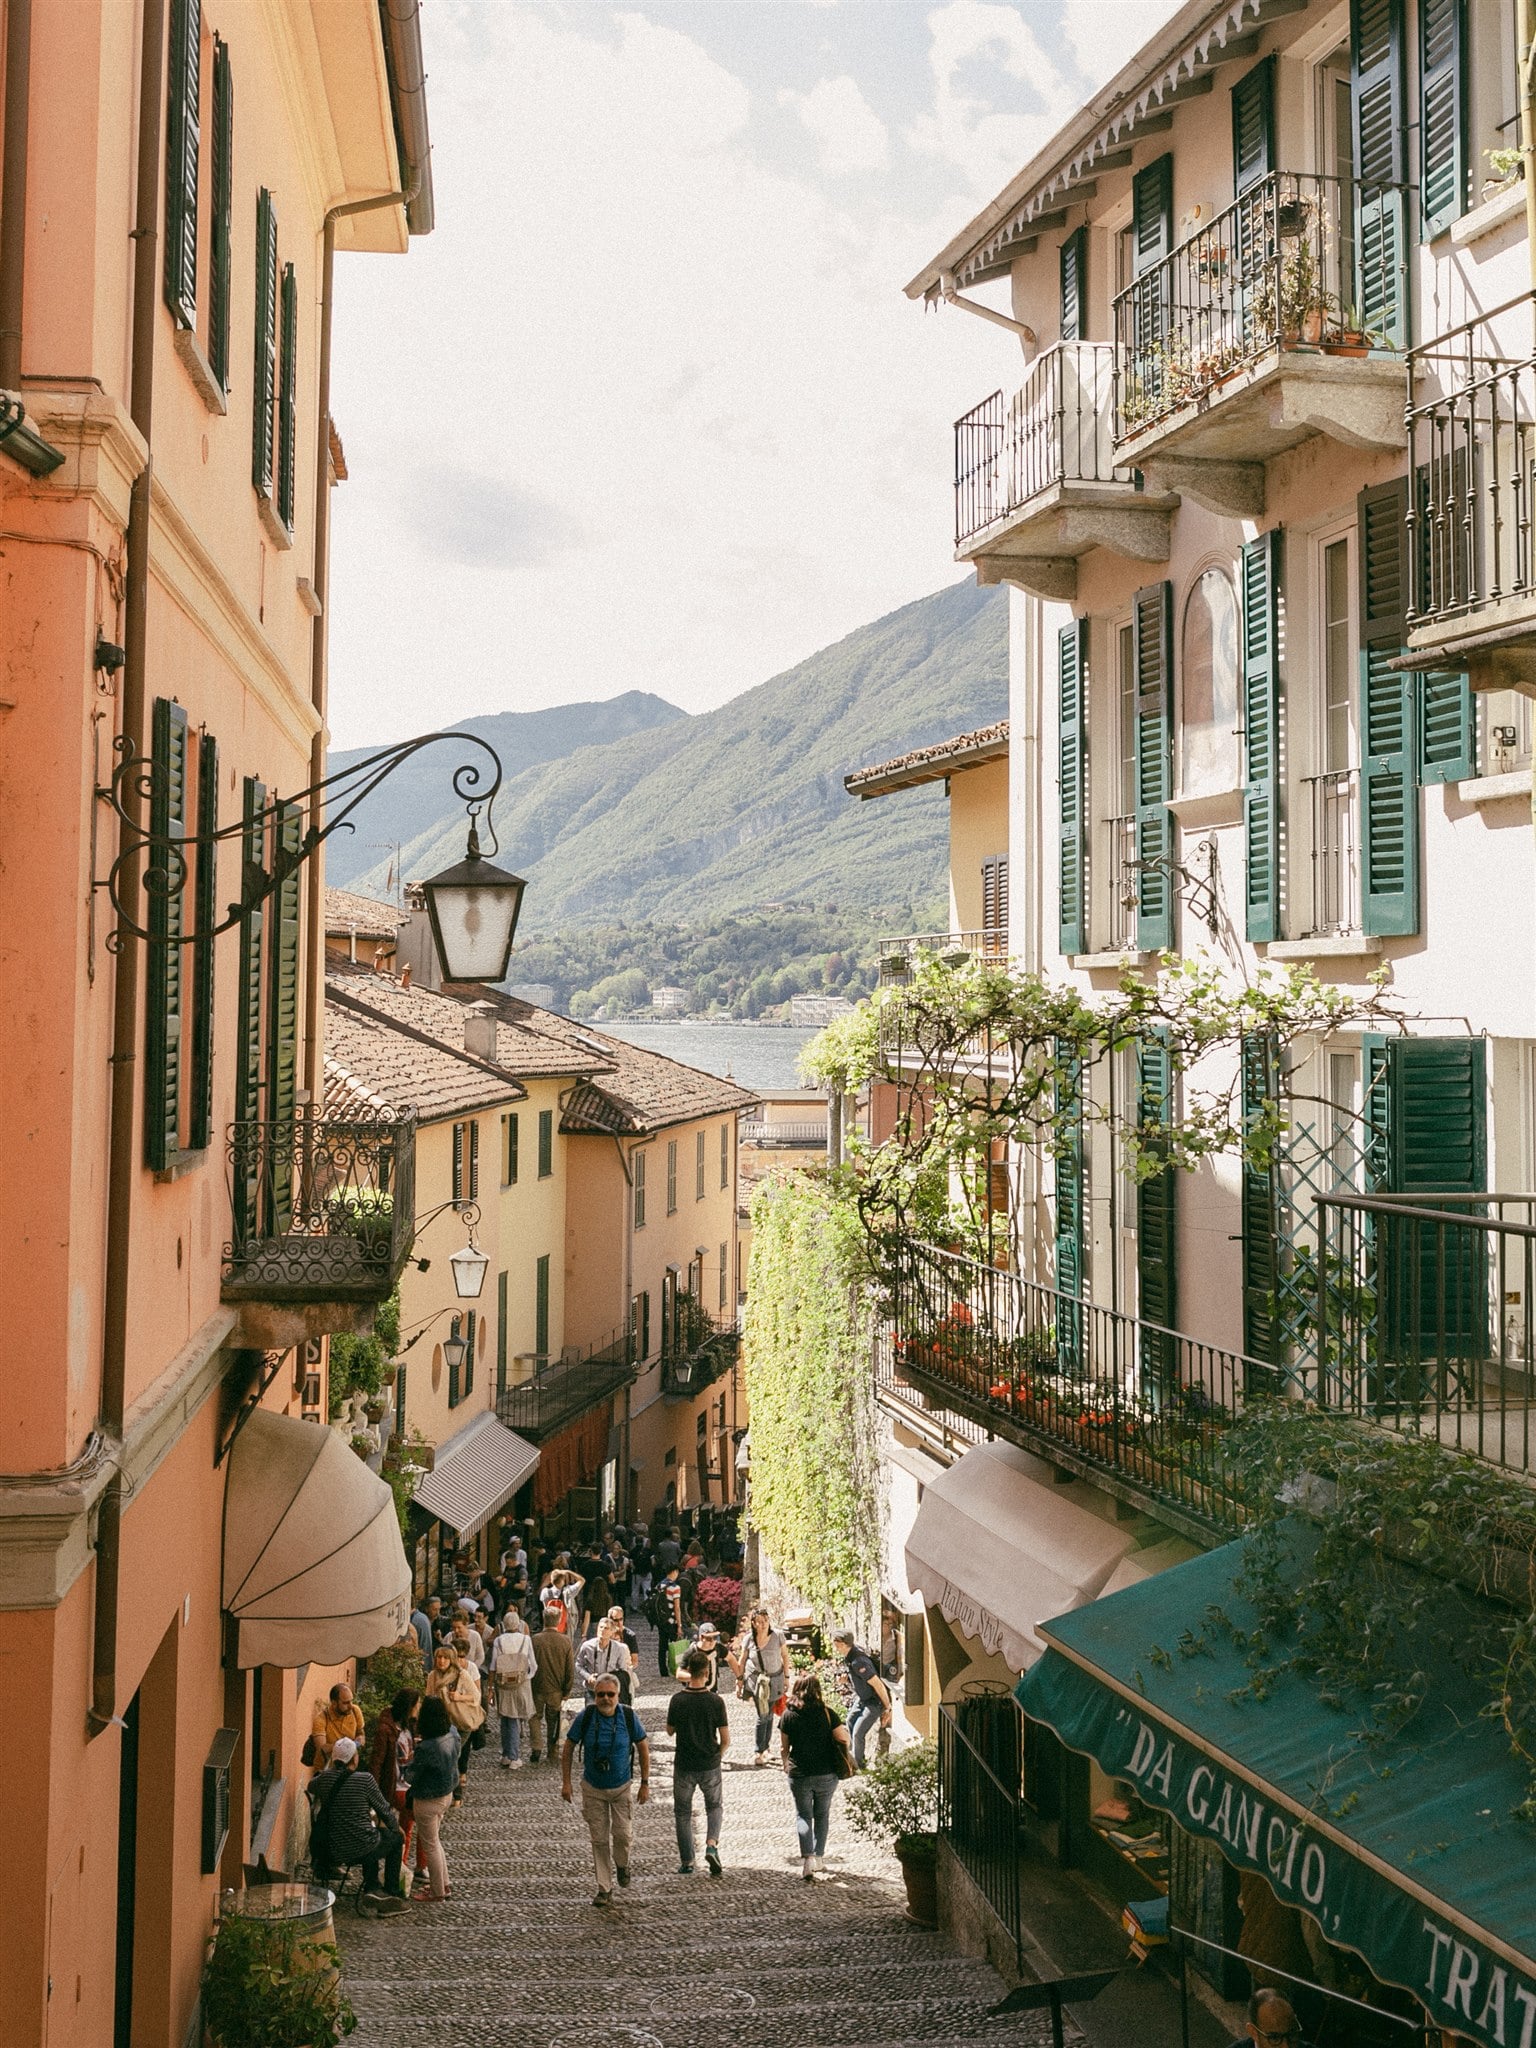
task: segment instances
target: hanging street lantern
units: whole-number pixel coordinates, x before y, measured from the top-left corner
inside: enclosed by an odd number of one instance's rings
[[[507,972],[525,884],[523,879],[491,863],[482,856],[476,818],[471,812],[465,859],[421,883],[443,980],[447,982],[499,982]]]
[[[489,1257],[479,1250],[471,1237],[470,1241],[449,1259],[457,1298],[464,1300],[476,1300],[480,1298],[489,1264]]]

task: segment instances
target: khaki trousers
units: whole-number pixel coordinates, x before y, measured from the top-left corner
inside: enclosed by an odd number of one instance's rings
[[[627,1867],[629,1863],[633,1817],[632,1784],[609,1789],[596,1787],[583,1780],[581,1786],[582,1812],[590,1835],[599,1889],[607,1891],[614,1887],[616,1867]]]

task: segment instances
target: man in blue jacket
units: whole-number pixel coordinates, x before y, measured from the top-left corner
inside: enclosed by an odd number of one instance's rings
[[[634,1801],[632,1782],[637,1760],[639,1769],[638,1803],[649,1800],[650,1754],[647,1734],[632,1708],[620,1705],[618,1676],[606,1672],[595,1679],[591,1703],[573,1720],[562,1749],[562,1799],[573,1802],[572,1765],[578,1748],[583,1756],[582,1810],[592,1845],[598,1888],[593,1904],[604,1908],[611,1904],[614,1882],[628,1886]]]

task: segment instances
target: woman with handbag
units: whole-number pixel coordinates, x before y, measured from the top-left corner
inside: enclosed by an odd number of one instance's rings
[[[795,1678],[780,1726],[782,1757],[794,1803],[803,1881],[811,1883],[822,1868],[834,1795],[839,1782],[856,1772],[841,1715],[824,1702],[819,1681],[812,1673]]]
[[[462,1800],[472,1747],[484,1746],[484,1714],[479,1676],[472,1665],[461,1661],[452,1647],[444,1643],[434,1652],[434,1667],[426,1682],[426,1697],[441,1699],[452,1725],[460,1738],[457,1803]]]
[[[753,1701],[757,1718],[755,1734],[755,1767],[762,1767],[767,1763],[775,1715],[782,1714],[789,1687],[790,1667],[789,1653],[782,1635],[772,1626],[767,1607],[759,1603],[751,1611],[747,1628],[728,1654],[728,1661],[739,1682],[739,1696]]]
[[[534,1708],[531,1681],[537,1663],[531,1639],[515,1610],[507,1612],[502,1631],[495,1639],[490,1652],[490,1666],[499,1724],[502,1769],[522,1768],[522,1726],[533,1718]]]

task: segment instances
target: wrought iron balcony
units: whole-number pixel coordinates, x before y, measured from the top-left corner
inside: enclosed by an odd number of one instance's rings
[[[881,982],[901,984],[911,980],[914,967],[926,957],[934,957],[958,966],[975,955],[1001,962],[1008,956],[1008,935],[1005,929],[997,927],[978,931],[957,931],[906,935],[879,941],[879,973]]]
[[[740,1143],[764,1149],[826,1150],[828,1142],[828,1125],[825,1117],[820,1119],[752,1120],[743,1121],[739,1128]]]
[[[1338,936],[1360,930],[1359,806],[1357,773],[1351,769],[1303,778],[1310,827],[1311,909],[1305,937]]]
[[[415,1115],[383,1112],[369,1121],[344,1121],[302,1114],[283,1122],[243,1122],[230,1126],[228,1146],[232,1227],[224,1252],[222,1294],[225,1301],[284,1305],[379,1304],[393,1291],[413,1244]]]
[[[1134,812],[1103,821],[1107,885],[1103,908],[1107,924],[1104,951],[1136,952],[1139,944],[1137,929],[1138,907],[1136,824]]]
[[[691,1293],[678,1292],[672,1311],[672,1328],[663,1332],[661,1356],[662,1395],[673,1398],[690,1398],[726,1375],[734,1367],[739,1349],[739,1333],[733,1321],[713,1317]]]
[[[528,1378],[498,1391],[495,1412],[502,1423],[530,1441],[541,1444],[604,1403],[636,1378],[635,1343],[632,1335],[625,1331],[581,1356],[543,1364]]]
[[[1410,494],[1408,519],[1417,544],[1410,551],[1414,586],[1408,647],[1471,669],[1475,687],[1496,688],[1536,684],[1536,329],[1536,295],[1525,295],[1435,338],[1409,353],[1409,421],[1415,490]]]
[[[1223,1434],[1250,1392],[1277,1392],[1285,1376],[1272,1366],[930,1246],[906,1244],[891,1284],[890,1324],[879,1341],[889,1348],[888,1375],[923,1400],[1042,1455],[1198,1536],[1237,1527],[1240,1513],[1221,1449]]]
[[[977,563],[981,581],[1015,580],[1051,596],[1072,595],[1076,558],[1096,545],[1108,545],[1143,559],[1166,560],[1170,504],[1137,492],[1131,469],[1116,464],[1113,449],[1114,350],[1108,343],[1062,342],[1038,355],[1023,386],[1010,396],[996,391],[955,424],[955,532],[957,557]]]
[[[1352,1196],[1341,1192],[1317,1198],[1317,1245],[1304,1254],[1305,1312],[1299,1332],[1309,1361],[1298,1369],[1304,1393],[1323,1407],[1400,1431],[1426,1435],[1499,1467],[1529,1475],[1536,1473],[1536,1325],[1532,1313],[1536,1268],[1536,1194]]]
[[[1115,297],[1115,456],[1144,468],[1153,457],[1155,479],[1229,512],[1262,511],[1263,481],[1250,468],[1319,431],[1360,447],[1403,446],[1401,330],[1406,299],[1405,235],[1375,232],[1375,212],[1402,204],[1397,192],[1366,195],[1361,187],[1331,177],[1279,171],[1261,180]],[[1250,470],[1237,475],[1172,466],[1179,461]]]

